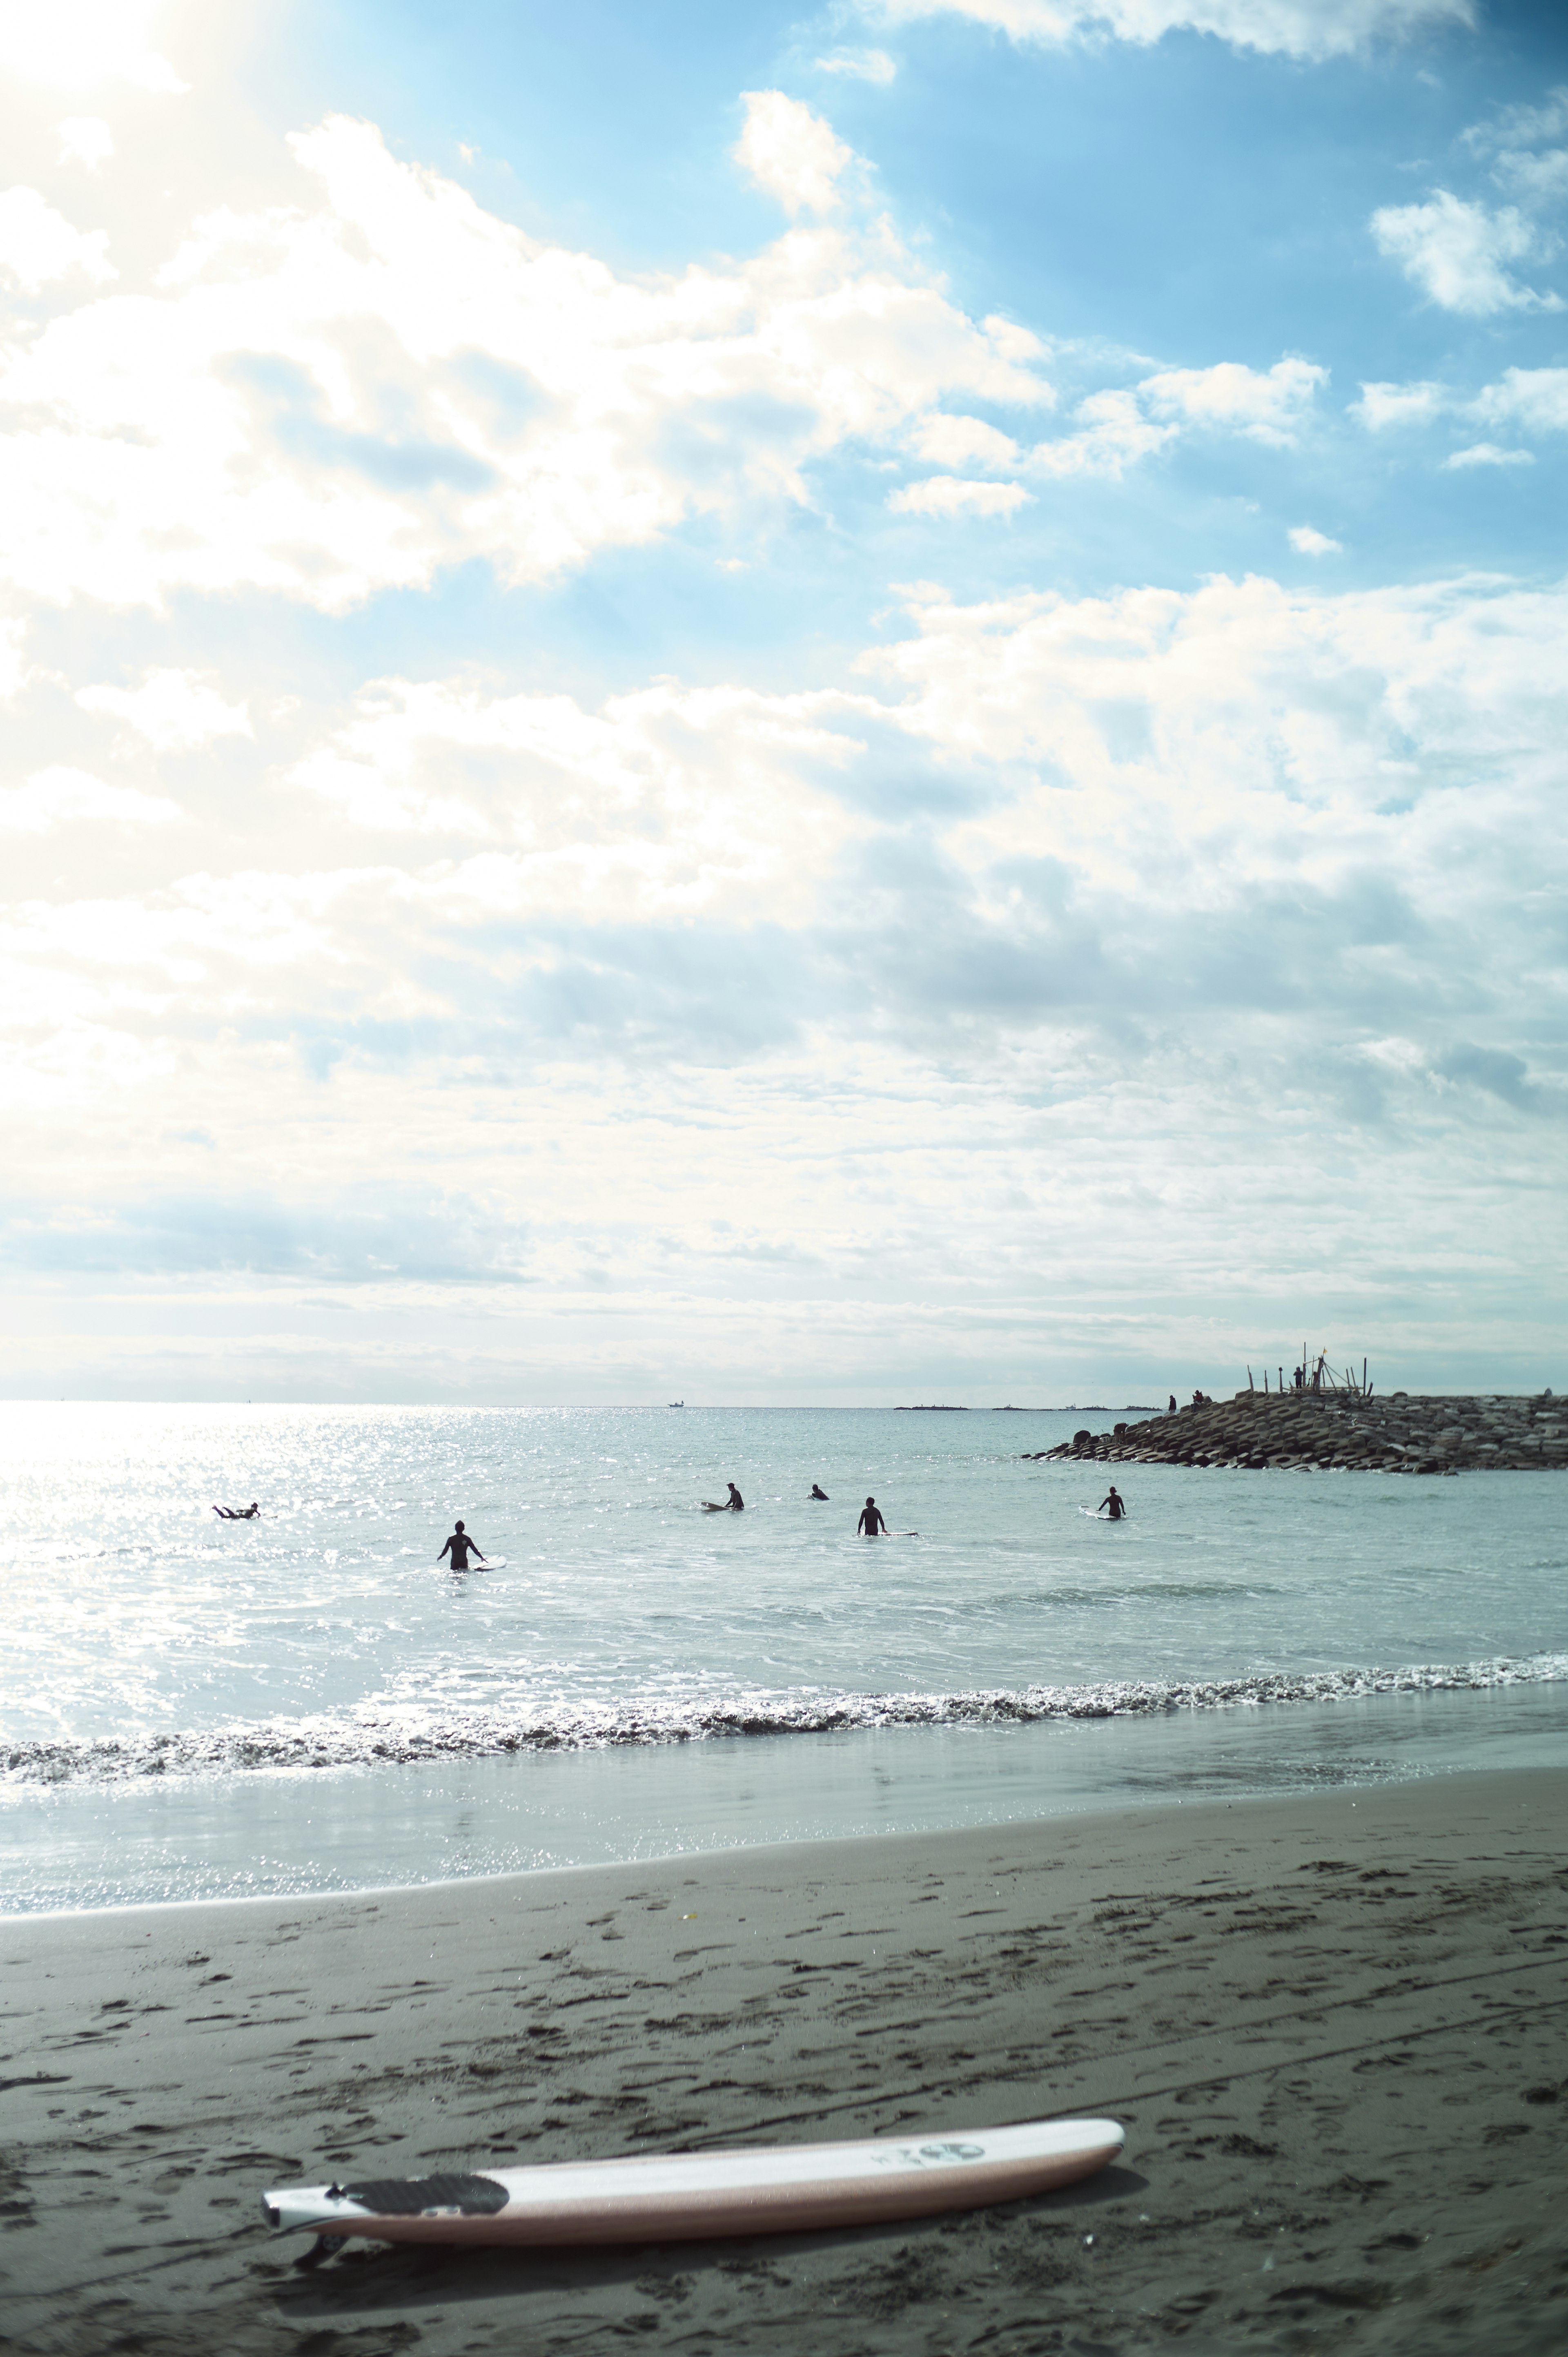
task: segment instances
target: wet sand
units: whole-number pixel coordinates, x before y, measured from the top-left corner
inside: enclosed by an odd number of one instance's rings
[[[1194,2351],[1554,2352],[1568,2344],[1568,1770],[1537,1770],[1276,1801],[1153,1809],[945,1834],[776,1848],[315,1900],[173,1908],[0,1923],[0,2350],[83,2357],[121,2351],[344,2357],[649,2351],[1101,2356],[1186,2341]],[[326,2174],[400,2175],[662,2148],[965,2126],[1073,2111],[1112,2115],[1129,2130],[1124,2164],[1079,2188],[1004,2210],[835,2235],[563,2255],[396,2252],[369,2244],[306,2276],[259,2218],[264,2186]]]

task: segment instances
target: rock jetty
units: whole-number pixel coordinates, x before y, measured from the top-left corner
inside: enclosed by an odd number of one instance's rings
[[[1086,1428],[1053,1449],[1027,1453],[1035,1458],[1189,1465],[1218,1469],[1375,1469],[1432,1475],[1467,1469],[1521,1469],[1568,1466],[1568,1401],[1544,1396],[1430,1396],[1301,1391],[1264,1394],[1248,1390],[1223,1403],[1212,1400],[1096,1434]]]

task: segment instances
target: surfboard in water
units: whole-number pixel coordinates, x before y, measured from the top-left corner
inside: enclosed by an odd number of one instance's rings
[[[1110,2120],[1078,2118],[940,2135],[619,2158],[403,2179],[371,2179],[273,2190],[262,2196],[266,2221],[278,2230],[308,2229],[324,2237],[360,2236],[386,2242],[480,2244],[605,2244],[746,2235],[877,2222],[1009,2201],[1076,2181],[1107,2166],[1123,2148],[1124,2130]]]

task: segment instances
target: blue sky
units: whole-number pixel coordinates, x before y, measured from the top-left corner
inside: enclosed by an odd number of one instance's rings
[[[1555,1383],[1563,1307],[1564,630],[1562,478],[1568,438],[1568,34],[1560,11],[1430,0],[853,0],[826,10],[386,5],[285,9],[69,0],[1,34],[0,660],[5,1055],[14,1154],[4,1226],[23,1347],[4,1380],[16,1394],[526,1399],[1065,1398],[1222,1387],[1308,1336],[1406,1384]]]

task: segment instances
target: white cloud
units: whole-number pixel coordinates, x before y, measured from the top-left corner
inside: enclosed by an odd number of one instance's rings
[[[953,394],[1004,408],[1048,404],[1051,392],[1028,364],[1040,347],[1015,323],[968,320],[886,227],[796,229],[750,260],[631,282],[594,259],[534,243],[440,176],[393,161],[373,128],[338,118],[291,144],[326,194],[315,206],[208,213],[145,291],[84,304],[4,357],[0,398],[22,413],[0,450],[4,573],[34,596],[157,605],[170,590],[263,587],[338,611],[382,587],[425,585],[441,565],[485,556],[510,581],[545,579],[607,545],[647,544],[689,517],[810,500],[805,469],[848,441],[900,447],[910,424]]]
[[[964,515],[1008,516],[1030,502],[1032,495],[1020,485],[981,482],[940,475],[906,486],[891,494],[886,504],[893,511],[950,519]]]
[[[1465,145],[1477,154],[1521,148],[1568,131],[1568,85],[1557,85],[1549,91],[1545,102],[1538,106],[1525,105],[1501,108],[1484,123],[1469,126],[1461,135]]]
[[[253,866],[254,808],[206,870],[148,886],[82,831],[78,899],[23,903],[0,929],[4,1075],[17,1159],[110,1215],[168,1195],[172,1135],[199,1123],[220,1136],[253,1203],[310,1198],[313,1235],[357,1192],[428,1200],[431,1135],[508,1237],[528,1242],[536,1396],[628,1389],[582,1339],[630,1329],[710,1356],[736,1396],[763,1376],[821,1397],[823,1332],[843,1337],[844,1382],[880,1382],[865,1352],[864,1286],[878,1287],[877,1348],[892,1361],[958,1346],[988,1381],[1095,1268],[1095,1351],[1109,1286],[1133,1301],[1140,1337],[1186,1287],[1193,1328],[1241,1285],[1375,1302],[1415,1282],[1441,1293],[1485,1229],[1487,1264],[1540,1288],[1539,1202],[1556,1200],[1557,918],[1567,877],[1556,812],[1568,708],[1568,595],[1466,580],[1344,597],[1219,578],[1197,590],[961,599],[928,588],[895,646],[868,652],[863,694],[654,685],[590,708],[561,695],[492,694],[456,678],[383,683],[303,743],[391,789],[417,830],[432,798],[461,800],[482,830],[461,841],[418,830],[344,858],[341,802],[285,786],[265,816],[274,864]],[[247,1273],[221,1325],[227,1361],[297,1320],[298,1293],[263,1308]],[[1281,1277],[1280,1153],[1328,1209]],[[215,1265],[250,1267],[245,1220],[212,1200]],[[609,1261],[590,1321],[570,1276],[587,1235]],[[412,1297],[357,1322],[394,1359]],[[1482,1279],[1467,1274],[1457,1324],[1474,1328]],[[1560,1287],[1530,1313],[1561,1333]],[[495,1383],[518,1396],[515,1353]]]
[[[831,781],[855,759],[854,722],[875,710],[869,699],[832,695],[766,696],[736,686],[702,691],[666,682],[588,712],[566,695],[489,697],[451,683],[389,680],[363,693],[355,717],[293,768],[291,782],[335,805],[354,823],[376,831],[478,838],[492,847],[432,877],[430,889],[444,901],[455,893],[513,915],[537,909],[559,919],[575,910],[602,920],[720,907],[735,890],[746,891],[748,921],[801,915],[815,896],[814,879],[858,830]]]
[[[178,804],[166,799],[150,796],[134,789],[110,784],[81,770],[58,765],[35,773],[23,786],[0,790],[0,832],[40,834],[70,822],[85,820],[120,824],[164,824],[180,816]]]
[[[1211,35],[1237,48],[1316,61],[1358,51],[1379,40],[1396,40],[1444,26],[1472,27],[1476,20],[1473,0],[874,0],[875,13],[897,24],[949,13],[1004,32],[1016,41],[1057,45],[1077,38],[1108,35],[1138,44],[1155,43],[1168,32],[1184,30]]]
[[[60,142],[59,157],[60,163],[78,162],[90,170],[95,170],[114,154],[114,143],[110,124],[99,117],[74,117],[62,120],[55,128]]]
[[[1469,414],[1485,423],[1514,425],[1528,431],[1568,431],[1568,368],[1513,369],[1509,369],[1500,380],[1483,389],[1467,406]]]
[[[80,232],[32,188],[17,186],[0,194],[0,269],[9,274],[26,293],[36,293],[44,285],[79,271],[97,284],[113,280],[117,274],[106,259],[107,231]]]
[[[994,469],[1008,469],[1019,464],[1019,447],[1012,438],[980,419],[933,413],[918,421],[911,438],[918,456],[930,463],[949,468],[975,463]]]
[[[1176,437],[1177,425],[1154,424],[1143,414],[1136,392],[1113,388],[1087,397],[1074,412],[1078,432],[1036,446],[1027,456],[1030,470],[1053,477],[1099,477],[1119,479],[1125,467],[1156,452]]]
[[[1563,301],[1555,293],[1541,294],[1511,279],[1503,264],[1550,254],[1555,247],[1513,206],[1490,213],[1484,205],[1467,203],[1441,189],[1427,203],[1380,209],[1371,216],[1370,227],[1381,253],[1399,264],[1408,278],[1441,307],[1467,316],[1487,317],[1504,309],[1561,310]]]
[[[85,93],[115,82],[153,93],[178,95],[189,87],[154,45],[159,24],[166,13],[163,0],[48,0],[48,5],[32,5],[29,0],[7,0],[0,13],[0,74],[70,93]]]
[[[1343,552],[1343,544],[1307,525],[1289,528],[1287,537],[1292,546],[1300,554],[1315,556]]]
[[[1498,183],[1530,205],[1548,206],[1568,197],[1568,148],[1559,148],[1538,154],[1505,150],[1498,156],[1493,177]]]
[[[836,210],[843,200],[839,182],[854,159],[854,151],[835,135],[830,124],[805,104],[777,91],[743,92],[746,112],[745,129],[733,153],[742,167],[757,186],[777,199],[792,218],[802,211],[823,213]]]
[[[16,696],[29,676],[29,669],[21,651],[28,626],[24,616],[0,623],[0,701],[9,702]]]
[[[1454,397],[1446,387],[1431,380],[1404,382],[1362,382],[1360,399],[1350,405],[1349,413],[1369,430],[1378,432],[1389,427],[1428,423],[1454,404]]]
[[[186,751],[226,735],[251,735],[251,723],[245,705],[230,705],[194,672],[165,668],[149,671],[140,689],[127,692],[106,685],[91,686],[77,693],[76,702],[90,712],[112,714],[126,722],[159,751]]]
[[[1498,467],[1529,466],[1535,463],[1533,453],[1520,449],[1506,449],[1488,442],[1481,442],[1454,452],[1442,462],[1446,470],[1461,469],[1482,466]]]
[[[1162,371],[1144,381],[1139,389],[1148,407],[1157,415],[1176,415],[1193,425],[1235,432],[1274,447],[1290,446],[1305,421],[1317,388],[1327,382],[1326,369],[1295,359],[1283,359],[1264,373],[1237,362],[1222,362],[1206,369]]]
[[[886,51],[875,48],[840,48],[814,59],[815,70],[833,75],[863,80],[876,85],[886,86],[895,81],[897,69],[895,61]]]

